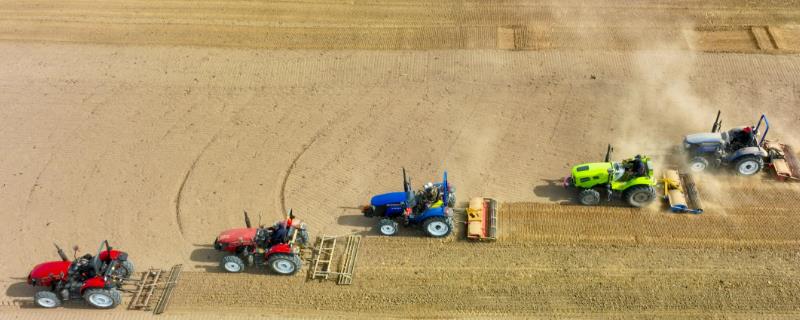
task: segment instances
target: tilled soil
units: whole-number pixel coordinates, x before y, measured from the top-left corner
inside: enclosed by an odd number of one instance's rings
[[[573,315],[585,313],[638,315],[648,317],[673,315],[749,314],[753,315],[798,313],[798,273],[797,228],[784,232],[748,234],[747,229],[769,230],[786,220],[773,215],[763,216],[759,225],[729,217],[719,218],[712,215],[690,217],[609,207],[598,210],[551,204],[515,203],[506,205],[500,210],[500,239],[495,243],[470,243],[457,236],[443,240],[415,237],[366,237],[363,243],[353,286],[337,286],[332,282],[306,281],[302,275],[288,278],[258,274],[235,275],[212,273],[187,273],[171,307],[173,311],[200,310],[305,309],[320,313],[328,311],[385,317],[400,315],[411,317],[479,316],[491,317],[503,314],[520,316]],[[721,224],[728,226],[709,234]]]

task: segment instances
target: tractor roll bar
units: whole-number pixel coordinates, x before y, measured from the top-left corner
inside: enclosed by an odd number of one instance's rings
[[[765,129],[760,141],[759,142],[759,146],[763,146],[763,144],[767,135],[769,128],[769,123],[767,117],[763,114],[762,114],[755,129],[755,132],[759,132],[758,131],[762,124],[763,121],[765,128]]]

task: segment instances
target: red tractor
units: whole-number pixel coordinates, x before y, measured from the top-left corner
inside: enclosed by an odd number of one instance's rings
[[[27,281],[30,285],[48,288],[34,293],[34,304],[44,308],[54,308],[60,306],[63,301],[82,298],[93,307],[103,309],[113,308],[120,304],[121,300],[120,288],[123,281],[131,276],[134,270],[132,262],[128,260],[127,253],[112,249],[107,240],[102,242],[96,255],[87,254],[80,257],[76,257],[70,262],[63,250],[56,245],[61,261],[54,261],[42,263],[35,266],[29,274]],[[76,255],[78,249],[74,247]]]
[[[252,228],[248,215],[245,211],[245,228],[230,229],[223,232],[214,240],[214,249],[230,253],[223,257],[220,263],[221,268],[228,272],[234,273],[243,272],[245,265],[262,267],[267,266],[273,272],[280,275],[292,275],[299,271],[302,265],[297,244],[306,245],[308,237],[304,223],[293,223],[294,217],[290,211],[286,220],[280,221],[269,227],[260,226],[256,228]]]

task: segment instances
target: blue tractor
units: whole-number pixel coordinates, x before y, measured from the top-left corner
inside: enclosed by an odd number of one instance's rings
[[[417,225],[422,226],[424,230],[429,236],[438,238],[445,237],[451,233],[453,228],[453,206],[455,202],[454,189],[447,181],[447,172],[445,171],[442,183],[427,183],[422,190],[414,191],[404,169],[403,170],[403,192],[394,192],[377,195],[372,198],[369,206],[365,206],[362,211],[366,217],[379,217],[378,230],[381,235],[390,236],[397,234],[399,225]]]
[[[789,146],[766,140],[766,136],[769,131],[769,122],[765,115],[761,115],[758,123],[754,126],[735,127],[727,131],[721,131],[720,111],[718,113],[710,133],[699,133],[686,136],[683,143],[684,152],[688,155],[689,167],[692,172],[704,172],[708,167],[717,168],[730,167],[740,176],[752,176],[759,172],[766,166],[773,168],[779,178],[795,178],[800,172],[793,150]]]

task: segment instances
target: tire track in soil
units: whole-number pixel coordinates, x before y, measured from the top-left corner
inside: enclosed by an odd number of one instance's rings
[[[343,118],[351,112],[351,108],[342,111],[337,117],[328,120],[328,122],[320,129],[316,132],[309,142],[303,145],[303,147],[297,155],[292,160],[283,177],[280,189],[280,202],[282,213],[286,213],[287,211],[285,201],[286,203],[286,197],[285,193],[288,180],[296,166],[298,162],[307,151],[325,134],[332,129],[333,125],[340,122]]]
[[[206,151],[217,139],[221,131],[220,129],[206,144],[195,158],[191,165],[186,172],[182,180],[177,192],[175,200],[175,209],[176,223],[178,227],[181,237],[185,239],[185,232],[184,227],[182,221],[181,208],[182,196],[187,182],[195,169],[198,162],[203,156]]]

